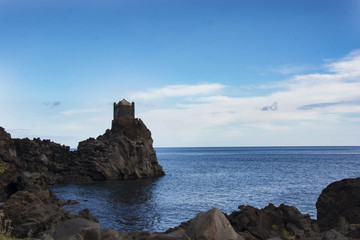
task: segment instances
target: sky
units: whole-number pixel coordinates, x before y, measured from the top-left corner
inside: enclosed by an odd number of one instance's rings
[[[240,0],[236,1],[228,0],[101,0],[0,0],[0,125],[15,138],[38,137],[74,147],[82,140],[103,134],[110,127],[113,114],[113,103],[125,99],[135,102],[135,116],[141,118],[151,131],[155,147],[274,146],[325,146],[360,145],[360,1],[356,0]]]

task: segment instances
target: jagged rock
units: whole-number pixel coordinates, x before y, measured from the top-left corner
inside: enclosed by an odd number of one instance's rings
[[[339,225],[340,218],[342,217],[350,224],[360,224],[360,178],[356,178],[354,179],[346,179],[339,181],[334,182],[327,186],[322,192],[318,199],[316,204],[317,210],[317,217],[319,228],[324,231],[335,228]]]
[[[184,230],[177,229],[179,230],[172,231],[168,233],[162,233],[154,234],[148,239],[151,240],[181,240],[184,236]]]
[[[101,235],[100,232],[100,224],[81,218],[75,218],[66,221],[62,223],[57,227],[53,236],[54,240],[76,240],[80,239],[93,240],[99,240]]]
[[[16,156],[16,152],[14,143],[10,135],[3,129],[5,128],[0,127],[0,169],[2,169],[0,176],[0,201],[6,200],[10,195],[14,193],[8,187],[9,183],[16,180],[21,174],[21,170],[19,169],[21,165],[20,160]]]
[[[148,240],[151,235],[151,233],[147,231],[130,231],[125,233],[121,236],[121,240]]]
[[[146,128],[145,124],[139,119],[126,118],[115,122],[112,129],[107,131],[96,139],[91,138],[85,141],[79,143],[78,152],[81,158],[91,163],[91,167],[87,168],[88,174],[93,180],[139,178],[164,175],[163,169],[158,163],[156,156],[156,153],[152,146],[153,140],[152,140],[150,131]]]
[[[62,201],[64,200],[59,200],[58,202],[59,206],[69,205],[73,205],[81,203],[75,200],[70,200]]]
[[[84,183],[99,180],[105,180],[139,178],[161,176],[165,174],[162,168],[158,163],[155,150],[152,146],[153,142],[150,131],[140,119],[137,119],[132,116],[122,116],[120,111],[119,118],[112,121],[112,129],[107,131],[102,135],[96,138],[90,138],[79,143],[77,151],[70,151],[70,147],[51,142],[50,140],[32,139],[11,139],[11,136],[4,129],[0,127],[0,163],[6,164],[6,171],[0,175],[0,201],[8,197],[19,190],[36,191],[30,187],[39,187],[46,186],[50,184],[67,183]],[[32,180],[35,184],[27,184]]]
[[[270,204],[263,209],[259,209],[249,206],[239,206],[240,211],[233,212],[228,218],[234,229],[244,237],[250,239],[268,239],[274,237],[296,237],[296,239],[320,239],[320,234],[317,228],[315,221],[310,219],[309,214],[303,215],[294,207],[288,206],[283,204],[276,208],[273,204]]]
[[[6,218],[12,221],[11,224],[13,228],[12,234],[17,237],[27,237],[48,229],[54,224],[60,222],[69,217],[64,211],[58,208],[56,198],[47,190],[46,190],[35,193],[37,194],[25,191],[19,191],[12,195],[5,203],[1,205],[1,208],[4,212]]]
[[[350,239],[360,239],[360,224],[349,224],[345,218],[344,217],[340,217],[336,227],[333,229],[331,229]]]
[[[96,222],[98,223],[99,221],[92,215],[91,210],[87,209],[83,209],[85,210],[81,210],[78,214],[79,217],[84,218],[91,221]]]
[[[216,240],[224,239],[231,240],[242,240],[243,238],[236,233],[226,217],[218,208],[214,208],[204,213],[199,213],[195,218],[190,221],[190,224],[186,230],[182,240],[187,240],[191,239],[193,240],[197,239]]]
[[[321,240],[348,240],[348,238],[343,235],[335,230],[333,229],[330,230],[323,233],[322,238]]]
[[[119,232],[113,229],[109,228],[104,228],[106,229],[101,229],[101,238],[99,239],[104,240],[116,240],[121,239],[122,233]]]

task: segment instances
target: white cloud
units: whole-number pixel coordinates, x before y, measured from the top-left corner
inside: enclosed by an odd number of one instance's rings
[[[344,74],[346,73],[353,76],[360,76],[360,49],[358,49],[353,51],[348,55],[339,61],[325,65],[329,68],[330,71],[337,73]]]
[[[351,119],[360,117],[360,51],[356,50],[342,59],[326,65],[329,73],[317,73],[302,75],[297,75],[279,84],[280,88],[267,95],[252,97],[232,97],[224,95],[213,95],[194,97],[185,104],[175,104],[172,109],[155,107],[147,110],[141,114],[149,125],[153,133],[160,138],[160,145],[168,145],[172,146],[198,144],[205,143],[209,144],[209,138],[221,145],[228,145],[227,136],[235,141],[233,145],[241,144],[243,137],[254,140],[256,133],[258,138],[271,139],[270,135],[277,133],[284,138],[274,141],[278,144],[304,144],[304,139],[309,138],[307,144],[346,144],[346,138],[354,140],[354,129],[360,130],[360,125]],[[172,95],[168,89],[187,89],[168,86],[157,91],[162,97],[173,96],[188,96],[190,91],[180,91]],[[272,102],[276,104],[275,111],[261,111]],[[224,86],[219,84],[214,89],[220,90]],[[150,97],[148,91],[142,98]],[[354,144],[360,144],[358,139]],[[349,117],[345,114],[355,115]],[[344,139],[339,139],[340,134]],[[152,93],[157,93],[156,89]],[[309,134],[310,138],[304,134]],[[283,137],[280,133],[284,133]]]
[[[142,99],[147,100],[166,97],[174,97],[191,96],[204,95],[216,92],[226,87],[224,86],[226,85],[215,83],[217,84],[209,84],[187,85],[175,85],[167,86],[160,88],[149,89],[145,92],[137,92],[130,94],[129,98],[132,99]]]

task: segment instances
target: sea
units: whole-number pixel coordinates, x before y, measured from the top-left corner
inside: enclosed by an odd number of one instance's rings
[[[113,228],[120,231],[143,230],[154,232],[162,232],[181,223],[195,217],[198,213],[215,207],[228,214],[238,210],[238,205],[250,205],[261,209],[271,203],[277,205],[284,204],[295,206],[304,214],[310,214],[311,218],[316,219],[316,202],[323,189],[332,182],[346,178],[353,178],[360,177],[360,147],[342,147],[227,147],[193,148],[156,148],[158,160],[163,167],[166,175],[162,177],[134,180],[103,181],[92,184],[73,184],[51,186],[54,193],[62,200],[74,199],[80,204],[64,206],[64,209],[77,213],[83,209],[88,208],[99,221],[102,228]]]

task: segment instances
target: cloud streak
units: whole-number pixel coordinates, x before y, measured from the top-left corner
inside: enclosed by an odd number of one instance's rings
[[[316,108],[322,108],[331,106],[341,104],[341,102],[337,102],[339,103],[318,103],[306,105],[298,107],[297,109],[306,110],[310,110]]]
[[[44,105],[52,108],[57,107],[61,105],[61,101],[54,101],[52,102],[48,101],[50,102],[45,102],[43,103]]]

